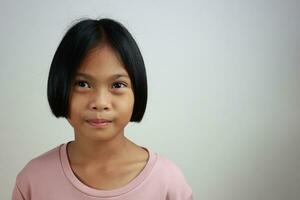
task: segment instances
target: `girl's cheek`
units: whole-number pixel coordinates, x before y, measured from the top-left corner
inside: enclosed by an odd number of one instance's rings
[[[125,109],[133,109],[134,101],[134,97],[133,95],[129,95],[124,97],[123,98],[123,99],[119,101],[119,105],[123,107]]]
[[[80,93],[74,93],[73,96],[73,101],[79,103],[86,101],[89,99],[88,95],[87,95]]]

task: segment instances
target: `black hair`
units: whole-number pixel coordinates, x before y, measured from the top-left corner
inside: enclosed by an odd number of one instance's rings
[[[63,117],[67,118],[69,115],[69,101],[71,88],[71,84],[81,63],[82,63],[88,52],[102,43],[106,43],[111,46],[121,59],[124,66],[129,76],[133,86],[134,100],[134,106],[132,115],[130,121],[139,122],[142,120],[146,108],[147,100],[147,82],[145,66],[141,53],[135,40],[129,32],[121,23],[111,19],[106,18],[98,20],[92,19],[83,19],[76,23],[67,31],[59,45],[54,55],[51,65],[48,78],[47,93],[48,101],[53,114],[58,118]]]

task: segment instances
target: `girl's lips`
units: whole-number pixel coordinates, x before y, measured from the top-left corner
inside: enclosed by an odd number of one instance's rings
[[[91,119],[86,121],[89,121],[87,122],[97,123],[101,123],[112,122],[110,120],[104,119]]]
[[[95,128],[103,128],[110,124],[111,122],[110,120],[102,119],[90,119],[92,120],[87,120],[87,123],[91,126]]]

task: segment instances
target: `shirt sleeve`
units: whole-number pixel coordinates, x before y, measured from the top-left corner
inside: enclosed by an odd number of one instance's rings
[[[191,192],[190,196],[185,200],[193,200],[193,194]]]
[[[19,188],[18,187],[17,183],[16,183],[13,190],[12,196],[12,200],[26,200],[23,196]]]
[[[187,185],[182,185],[182,187],[178,187],[175,189],[174,187],[174,189],[169,191],[167,195],[167,200],[193,200],[193,194],[191,188]]]
[[[172,162],[170,160],[167,165],[167,171],[166,171],[168,179],[168,186],[167,200],[193,200],[193,194],[192,189],[188,183],[187,182],[180,168]]]

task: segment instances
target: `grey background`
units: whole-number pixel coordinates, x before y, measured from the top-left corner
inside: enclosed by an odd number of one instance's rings
[[[120,21],[128,28],[137,40],[145,60],[149,83],[149,102],[144,120],[139,124],[130,124],[125,134],[134,141],[170,158],[181,168],[194,191],[195,199],[218,200],[300,200],[300,106],[300,56],[300,2],[291,0],[251,0],[246,1],[228,0],[142,1],[138,0],[116,1],[73,1],[69,0],[33,1],[1,0],[0,5],[0,64],[1,68],[0,79],[0,124],[0,199],[10,199],[16,175],[30,159],[61,144],[73,139],[73,132],[65,119],[56,119],[51,115],[46,96],[46,88],[49,66],[55,50],[63,35],[73,21],[81,17],[110,17]]]

